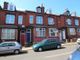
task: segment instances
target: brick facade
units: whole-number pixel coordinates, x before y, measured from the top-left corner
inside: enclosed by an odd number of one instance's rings
[[[41,8],[41,13],[37,11],[36,12],[32,11],[19,11],[17,10],[13,11],[7,10],[7,8],[6,6],[4,10],[4,7],[1,11],[0,9],[0,41],[15,41],[15,40],[19,42],[23,45],[29,45],[40,41],[47,38],[52,38],[56,37],[60,39],[62,41],[67,41],[65,40],[70,41],[70,39],[76,40],[75,39],[79,37],[80,37],[80,32],[78,32],[78,29],[80,29],[80,17],[68,15],[63,14],[59,15],[49,14],[50,13],[45,13],[44,7],[42,6],[40,7],[36,7],[38,8],[36,9]],[[15,39],[2,39],[2,28],[3,30],[6,29],[14,29],[15,31]],[[7,14],[11,14],[15,16],[15,20],[14,24],[7,24],[6,21],[6,16]],[[38,16],[42,16],[43,18],[43,24],[36,24],[36,17]],[[48,22],[48,17],[52,17],[50,18],[54,19],[54,23],[53,25],[49,25]],[[49,29],[52,28],[55,30],[56,28],[55,34],[54,32],[54,36],[50,36]],[[18,17],[19,15],[23,16],[22,24],[18,24]],[[43,35],[45,36],[38,36],[36,35],[40,33],[36,32],[37,30],[41,30],[43,31]],[[71,19],[71,25],[67,25],[66,19],[67,21],[67,19]],[[33,24],[30,24],[30,15],[33,16]],[[77,27],[75,24],[75,19],[78,19],[79,23],[79,24]],[[73,31],[72,30],[74,30],[73,33],[72,32],[70,36],[69,32]],[[5,36],[4,34],[3,36]]]

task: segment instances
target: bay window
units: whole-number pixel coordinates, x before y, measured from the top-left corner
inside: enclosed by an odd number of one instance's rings
[[[1,39],[15,39],[16,35],[15,37],[15,29],[2,29],[1,35]]]
[[[75,28],[69,28],[69,35],[76,35],[76,33]]]
[[[49,36],[51,37],[58,36],[58,30],[55,28],[49,28]]]
[[[46,34],[45,28],[36,28],[36,36],[39,37],[45,37],[45,32]]]

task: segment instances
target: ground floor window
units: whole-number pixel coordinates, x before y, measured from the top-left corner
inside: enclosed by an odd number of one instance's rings
[[[1,39],[15,39],[16,35],[15,34],[15,29],[2,29]]]
[[[77,31],[78,32],[80,33],[80,28],[78,28]]]
[[[49,36],[51,37],[58,36],[58,30],[55,28],[49,28]]]
[[[36,28],[36,36],[39,37],[45,37],[45,32],[46,34],[45,28]]]
[[[76,35],[76,31],[75,28],[69,28],[69,33],[68,31],[69,35]]]

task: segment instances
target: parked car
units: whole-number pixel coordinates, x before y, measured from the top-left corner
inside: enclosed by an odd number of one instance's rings
[[[36,51],[42,51],[46,49],[57,48],[61,48],[61,44],[58,39],[46,39],[42,40],[42,41],[38,43],[33,45],[33,50]]]
[[[17,42],[3,42],[1,43],[0,44],[0,54],[8,53],[12,53],[19,54],[21,52],[22,46]]]
[[[80,60],[80,47],[78,48],[69,56],[68,60]]]
[[[77,41],[78,44],[80,44],[80,38],[78,38]]]

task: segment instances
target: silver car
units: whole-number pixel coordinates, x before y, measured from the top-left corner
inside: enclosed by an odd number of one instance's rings
[[[22,46],[17,42],[4,42],[0,43],[0,54],[8,53],[12,53],[19,54],[21,51],[22,50]]]
[[[80,47],[78,48],[70,55],[68,60],[80,60]]]

